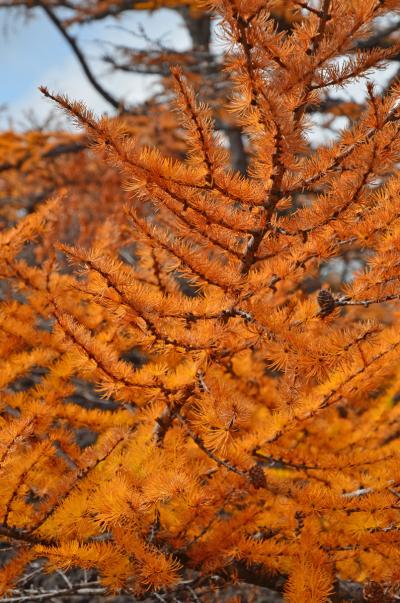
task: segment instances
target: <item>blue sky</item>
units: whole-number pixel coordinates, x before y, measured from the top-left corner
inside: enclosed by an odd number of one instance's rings
[[[36,8],[28,22],[20,12],[4,10],[0,11],[0,107],[6,105],[6,111],[0,114],[0,124],[3,129],[11,115],[16,125],[24,120],[24,113],[31,109],[39,119],[44,119],[49,110],[49,103],[42,99],[37,87],[42,84],[55,91],[66,92],[72,97],[85,101],[91,108],[98,112],[109,111],[110,107],[88,83],[68,45],[40,9]],[[104,48],[96,40],[104,40],[138,46],[140,41],[117,27],[118,22],[109,19],[104,22],[77,28],[73,32],[78,38],[87,55],[91,57],[91,63],[96,73],[100,75],[103,85],[113,91],[115,95],[121,95],[130,100],[143,99],[154,85],[154,78],[121,74],[113,75],[108,74],[104,65],[97,58]],[[161,10],[152,14],[141,12],[131,12],[122,19],[124,27],[136,30],[140,22],[152,39],[164,35],[175,47],[184,48],[189,41],[179,16],[173,11]]]
[[[28,111],[33,111],[39,122],[43,121],[49,113],[51,104],[43,99],[37,89],[38,85],[45,85],[54,91],[68,93],[70,97],[84,101],[93,110],[98,113],[110,111],[110,107],[89,84],[70,48],[42,11],[38,8],[28,14],[32,16],[28,21],[21,12],[0,9],[0,107],[5,105],[7,110],[0,112],[0,128],[4,130],[12,116],[12,127],[23,128],[27,123],[25,115]],[[83,27],[76,28],[73,32],[88,57],[94,70],[99,76],[104,86],[118,96],[130,101],[141,100],[154,89],[156,79],[130,74],[108,74],[104,65],[98,59],[104,49],[97,40],[106,40],[110,42],[139,46],[141,41],[118,27],[118,21],[109,19]],[[125,14],[121,22],[125,28],[137,31],[139,23],[143,26],[149,37],[153,39],[164,36],[163,41],[181,49],[187,47],[189,40],[181,19],[175,11],[162,9],[151,14],[143,11],[133,11]],[[360,101],[364,95],[364,84],[359,81],[348,86],[347,94]],[[374,79],[382,83],[397,67],[393,65],[389,73],[379,72]],[[318,127],[310,135],[314,137]],[[337,93],[343,95],[343,89]],[[338,123],[338,127],[345,125]]]

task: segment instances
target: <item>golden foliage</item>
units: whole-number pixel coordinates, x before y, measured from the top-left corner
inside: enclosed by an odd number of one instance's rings
[[[97,118],[80,103],[41,89],[83,129],[83,136],[64,135],[70,143],[91,146],[55,165],[57,196],[0,233],[0,268],[5,290],[0,305],[0,485],[1,537],[17,551],[0,573],[1,593],[6,593],[31,559],[46,557],[49,569],[97,568],[106,589],[136,594],[175,588],[189,569],[201,576],[221,573],[230,582],[256,571],[259,577],[288,576],[284,591],[287,603],[324,603],[343,581],[395,583],[399,578],[399,468],[400,226],[398,165],[400,157],[399,83],[394,82],[383,97],[369,83],[365,105],[333,144],[314,150],[305,135],[310,124],[306,109],[323,102],[325,89],[359,78],[398,52],[398,46],[354,53],[345,62],[337,60],[350,51],[356,35],[363,39],[374,21],[399,5],[376,0],[324,2],[320,11],[301,3],[215,0],[210,8],[218,14],[231,47],[223,61],[234,92],[223,108],[248,137],[249,170],[246,176],[232,171],[224,138],[216,135],[212,110],[200,101],[180,68],[172,71],[178,118],[187,139],[187,158],[165,156],[165,149],[139,145],[143,138],[127,116]],[[26,165],[47,167],[35,141],[10,133],[0,141],[21,164],[20,192],[30,187]],[[357,266],[347,283],[332,278],[332,266],[347,267],[351,258]],[[84,427],[95,435],[92,444],[83,448],[77,434]],[[3,219],[15,221],[16,211],[11,200]],[[278,17],[291,24],[290,33],[278,26]],[[67,234],[63,217],[77,222]],[[42,147],[52,142],[37,133]],[[94,176],[84,184],[80,173]]]

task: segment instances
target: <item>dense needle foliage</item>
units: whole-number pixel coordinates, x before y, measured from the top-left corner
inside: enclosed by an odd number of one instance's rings
[[[48,570],[96,569],[106,590],[139,597],[155,592],[167,597],[188,580],[192,586],[179,597],[202,597],[200,587],[243,581],[284,593],[286,603],[338,601],[395,601],[400,589],[400,405],[400,316],[400,177],[400,85],[395,79],[383,94],[368,83],[364,105],[342,104],[347,126],[333,144],[315,149],[309,144],[310,110],[324,103],[326,90],[364,76],[399,54],[399,43],[354,52],[354,40],[367,40],[378,18],[400,9],[398,0],[326,0],[319,5],[290,1],[291,29],[282,29],[274,12],[279,3],[267,0],[217,0],[207,8],[220,16],[220,33],[230,45],[218,69],[221,92],[204,105],[181,68],[173,68],[167,84],[174,93],[174,107],[163,105],[156,137],[155,112],[97,118],[80,103],[43,88],[42,94],[72,117],[84,134],[8,133],[1,138],[4,170],[0,267],[3,280],[0,307],[0,483],[1,539],[12,550],[0,573],[1,594],[6,595],[32,560],[45,558]],[[214,114],[244,132],[247,171],[233,171],[225,131],[215,131]],[[43,197],[24,207],[25,217],[17,200],[36,193],[40,182]],[[76,435],[86,428],[93,442],[84,448]],[[196,89],[202,76],[189,74]],[[201,600],[218,600],[218,590]]]

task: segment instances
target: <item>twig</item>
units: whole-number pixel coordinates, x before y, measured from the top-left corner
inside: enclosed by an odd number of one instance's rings
[[[201,437],[194,433],[191,429],[186,418],[179,414],[175,415],[181,422],[185,427],[188,434],[191,438],[203,452],[219,465],[224,467],[230,471],[242,477],[247,477],[247,474],[228,462],[218,457],[210,450],[206,446],[203,441]]]
[[[0,599],[2,603],[19,603],[49,599],[56,597],[72,595],[91,595],[89,596],[104,595],[107,591],[107,589],[103,587],[94,587],[100,583],[94,582],[92,583],[84,583],[75,585],[71,585],[71,587],[63,589],[56,589],[43,592],[28,590],[24,591],[19,595]]]
[[[306,3],[299,0],[295,0],[295,4],[301,8],[310,12],[316,15],[322,19],[324,15],[322,11],[311,6],[310,6]]]
[[[362,496],[364,496],[373,492],[373,488],[360,488],[356,490],[351,492],[347,492],[343,494],[342,495],[343,498],[347,498],[349,499],[356,498]]]
[[[331,18],[329,13],[330,5],[330,0],[324,0],[322,10],[319,15],[320,19],[317,33],[311,41],[311,47],[307,50],[307,54],[316,53],[319,47],[325,33],[326,23]]]
[[[400,298],[400,293],[388,295],[380,298],[374,298],[362,300],[342,299],[335,300],[335,305],[340,306],[352,306],[361,305],[367,307],[372,304],[380,303],[384,303],[390,301]]]
[[[90,83],[104,99],[116,109],[123,112],[124,108],[122,102],[114,97],[106,90],[103,87],[96,79],[74,37],[71,36],[57,16],[50,7],[41,0],[36,0],[36,4],[40,6],[70,46],[81,66]]]
[[[67,585],[68,588],[73,588],[73,585],[69,579],[66,575],[62,570],[57,569],[56,572],[61,576],[63,580]],[[85,582],[87,582],[86,580]]]

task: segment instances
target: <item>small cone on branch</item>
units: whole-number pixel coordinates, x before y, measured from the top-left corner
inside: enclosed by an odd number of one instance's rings
[[[336,308],[336,303],[334,298],[330,290],[326,289],[323,289],[318,292],[317,300],[320,307],[320,311],[321,315],[326,316],[330,314]]]
[[[249,469],[249,474],[250,480],[253,486],[257,489],[263,488],[266,487],[266,480],[264,472],[260,464],[255,464],[254,466]]]

